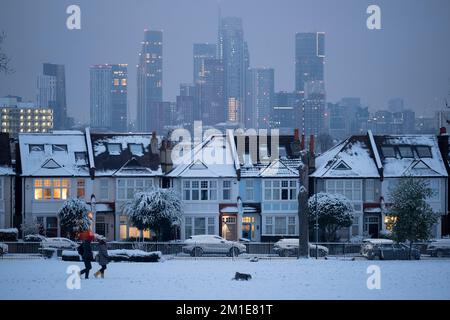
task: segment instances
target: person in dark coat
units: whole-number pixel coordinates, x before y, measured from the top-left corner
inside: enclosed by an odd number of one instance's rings
[[[85,273],[85,279],[89,279],[89,272],[92,268],[91,261],[93,261],[93,254],[91,245],[91,241],[90,239],[86,239],[85,241],[84,239],[81,245],[81,254],[85,267],[82,271],[81,269],[80,276]]]
[[[101,267],[101,269],[97,271],[94,275],[97,277],[102,276],[100,277],[104,278],[104,272],[106,269],[109,262],[109,256],[108,254],[106,241],[104,239],[100,239],[99,242],[99,247],[98,245],[99,250],[96,258],[98,263]]]

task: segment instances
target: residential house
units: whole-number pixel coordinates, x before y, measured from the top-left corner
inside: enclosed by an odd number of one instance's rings
[[[435,212],[446,215],[448,210],[447,197],[447,191],[448,175],[438,145],[437,137],[433,135],[373,135],[370,130],[366,135],[352,136],[316,158],[316,169],[310,176],[314,182],[315,190],[330,193],[341,194],[345,196],[353,203],[354,211],[354,219],[353,224],[349,230],[341,230],[340,235],[342,239],[347,239],[353,236],[362,236],[379,237],[381,231],[385,231],[389,220],[386,214],[389,203],[389,192],[402,178],[413,177],[426,179],[434,192],[432,197],[427,200]],[[440,222],[433,227],[433,234],[437,237],[441,236]]]
[[[8,228],[13,226],[14,221],[14,210],[15,206],[14,202],[15,186],[15,172],[13,164],[11,160],[11,153],[9,135],[8,133],[0,133],[0,145],[2,146],[0,149],[0,228]]]
[[[151,134],[144,133],[140,134],[124,133],[91,133],[86,129],[86,138],[88,143],[91,161],[91,173],[93,181],[93,194],[95,201],[95,232],[104,235],[109,240],[123,240],[133,238],[152,238],[149,230],[143,232],[132,226],[124,212],[124,206],[127,201],[132,200],[136,192],[148,190],[154,187],[160,187],[162,175],[159,152],[159,143],[155,133]]]
[[[88,152],[84,133],[79,131],[55,131],[51,133],[27,134],[19,134],[19,162],[17,169],[20,176],[20,190],[16,191],[21,193],[21,215],[23,221],[36,221],[43,226],[45,235],[49,237],[64,236],[65,232],[61,228],[57,214],[66,199],[70,197],[77,197],[89,203],[92,187],[89,170]]]

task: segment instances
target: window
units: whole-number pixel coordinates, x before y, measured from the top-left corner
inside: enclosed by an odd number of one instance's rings
[[[100,179],[100,199],[105,200],[107,200],[109,197],[109,184],[107,179]]]
[[[144,152],[143,151],[143,145],[141,144],[129,144],[129,149],[131,153],[132,154],[138,156],[142,156]]]
[[[75,158],[75,162],[78,164],[87,164],[87,156],[86,152],[75,152],[74,154]]]
[[[419,157],[422,158],[432,158],[431,148],[427,146],[416,146],[416,150]]]
[[[440,181],[436,179],[430,179],[428,184],[429,188],[431,188],[433,194],[429,197],[429,200],[433,201],[437,201],[440,200]]]
[[[150,190],[153,186],[153,181],[150,179],[117,179],[117,199],[122,200],[126,200],[133,199],[135,193]]]
[[[224,181],[223,182],[223,200],[230,200],[231,198],[231,181],[227,180],[226,180]]]
[[[212,201],[217,200],[217,181],[203,180],[184,180],[183,183],[183,200],[200,201]]]
[[[193,228],[192,222],[192,218],[190,217],[185,217],[185,238],[190,238],[188,237],[192,236],[192,226]]]
[[[266,224],[266,234],[273,234],[273,217],[269,216],[265,218]]]
[[[384,157],[395,157],[395,150],[393,146],[384,145],[381,147],[382,151]]]
[[[30,153],[35,152],[44,152],[44,145],[42,144],[30,144],[29,147],[29,151]]]
[[[296,200],[297,188],[297,184],[295,180],[264,180],[264,200],[282,200],[284,201],[289,200]]]
[[[254,199],[254,181],[252,180],[246,180],[245,183],[246,200],[249,201],[255,200]]]
[[[403,158],[411,158],[415,157],[413,155],[412,148],[409,146],[400,146],[398,147],[400,154],[400,156]]]
[[[85,197],[85,180],[83,179],[78,179],[77,182],[77,198],[81,199]]]
[[[361,180],[348,179],[342,180],[338,180],[330,179],[332,180],[327,180],[326,185],[326,189],[328,193],[336,194],[340,194],[344,196],[351,201],[362,201],[362,185]]]
[[[36,222],[41,226],[42,226],[44,232],[43,232],[46,237],[57,237],[58,235],[58,222],[57,217],[47,216],[45,217],[37,217]]]
[[[52,152],[67,152],[67,145],[61,144],[56,144],[52,145]]]
[[[110,155],[120,155],[122,150],[121,148],[121,144],[109,143],[107,145],[107,149]]]
[[[368,179],[365,181],[366,185],[366,198],[365,200],[369,202],[373,202],[375,199],[375,181],[372,179]]]
[[[215,218],[213,217],[185,217],[185,238],[188,238],[193,235],[201,235],[208,234],[212,235],[215,234]]]
[[[294,220],[296,220],[294,216],[290,216],[289,218],[288,216],[288,233],[289,235],[293,235],[297,232],[295,232],[296,225],[296,221]]]
[[[286,218],[284,217],[275,217],[275,234],[286,234]]]
[[[34,200],[66,200],[69,195],[69,189],[70,183],[68,179],[34,179]]]

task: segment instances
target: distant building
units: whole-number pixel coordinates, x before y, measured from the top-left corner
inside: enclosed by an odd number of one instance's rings
[[[404,100],[401,98],[393,98],[388,101],[388,110],[393,113],[402,112],[404,109]]]
[[[93,128],[110,130],[119,132],[123,132],[127,130],[127,65],[122,64],[116,65],[105,64],[103,65],[95,65],[90,68],[90,105],[91,127]]]
[[[152,110],[153,103],[162,102],[162,81],[163,77],[162,73],[163,63],[163,35],[162,31],[158,31],[144,30],[144,39],[141,43],[141,51],[139,54],[139,62],[137,68],[137,81],[138,85],[137,92],[137,130],[144,132],[149,132],[155,128],[153,120],[154,110]]]
[[[305,86],[305,95],[303,101],[301,113],[301,133],[307,137],[313,135],[317,138],[320,134],[326,132],[326,120],[325,122],[326,112],[325,105],[326,105],[324,84],[323,81],[308,81]]]
[[[22,102],[22,98],[7,96],[9,97],[0,98],[1,124],[1,132],[9,134],[11,138],[17,138],[20,133],[28,133],[51,132],[54,127],[53,109],[49,108],[39,108],[35,107],[34,103],[28,102]]]
[[[308,81],[324,81],[324,68],[325,46],[325,34],[322,32],[317,32],[313,33],[296,33],[295,38],[295,91],[304,91],[305,86]]]
[[[245,123],[246,128],[254,128],[256,129],[269,127],[269,117],[274,96],[274,69],[270,68],[252,68],[247,71],[247,81],[246,86],[247,94],[245,100],[246,103],[245,108],[246,108],[245,113],[246,114]]]
[[[196,89],[195,84],[191,83],[183,83],[181,84],[180,85],[180,96],[188,96],[195,97],[196,91]]]
[[[248,51],[245,46],[242,19],[237,17],[225,17],[220,19],[219,26],[218,53],[218,57],[223,63],[225,81],[224,82],[225,101],[229,101],[229,98],[234,98],[238,100],[240,105],[243,105],[245,93],[245,74],[248,67],[249,58]],[[245,118],[244,112],[240,112],[239,116],[239,122],[243,123]]]
[[[270,114],[270,128],[278,128],[282,132],[287,132],[291,133],[294,129],[299,127],[300,120],[300,116],[302,105],[302,94],[295,92],[288,92],[283,91],[275,93]]]
[[[208,43],[194,43],[193,46],[193,82],[196,83],[202,78],[202,73],[203,73],[202,69],[204,68],[204,59],[215,59],[217,54],[217,45]]]
[[[38,107],[53,109],[54,115],[54,125],[55,129],[66,129],[67,115],[66,93],[65,78],[65,69],[64,65],[60,65],[48,63],[43,63],[43,76],[38,76]]]
[[[179,120],[177,124],[179,124],[183,126],[184,127],[189,127],[193,125],[194,118],[194,114],[195,100],[193,96],[187,96],[181,95],[176,97],[176,106],[177,112],[179,116],[178,120]]]

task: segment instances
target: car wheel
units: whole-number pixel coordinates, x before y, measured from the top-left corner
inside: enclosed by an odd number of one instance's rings
[[[193,253],[194,257],[201,257],[203,253],[203,249],[199,247],[195,247],[193,250]]]
[[[443,251],[441,250],[437,250],[436,253],[436,257],[439,257],[440,258],[444,256]]]
[[[231,257],[236,256],[238,256],[240,253],[239,249],[235,247],[234,247],[230,249],[229,254]]]

